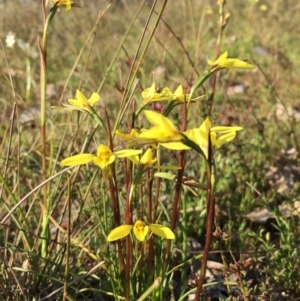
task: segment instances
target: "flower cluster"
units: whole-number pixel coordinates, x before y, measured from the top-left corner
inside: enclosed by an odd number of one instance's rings
[[[160,113],[150,110],[143,110],[144,115],[149,122],[153,126],[149,128],[136,129],[132,128],[129,134],[122,133],[117,129],[114,134],[119,137],[132,147],[137,147],[138,149],[131,148],[115,151],[102,143],[98,146],[96,154],[83,153],[62,160],[61,165],[66,166],[73,166],[85,164],[92,162],[105,171],[109,166],[115,162],[116,158],[126,158],[135,164],[140,166],[137,173],[131,188],[137,184],[145,167],[149,167],[156,163],[157,159],[153,155],[152,151],[158,144],[168,149],[177,150],[195,150],[208,160],[209,148],[209,144],[213,149],[217,149],[224,144],[233,140],[236,136],[237,132],[243,129],[241,126],[212,126],[210,119],[206,118],[200,126],[183,132],[178,129],[169,118]],[[174,239],[174,234],[170,228],[157,224],[147,224],[138,219],[133,225],[126,224],[117,227],[110,232],[107,238],[108,241],[114,241],[122,238],[128,235],[132,230],[135,237],[140,241],[144,241],[150,231],[157,235],[167,239]],[[142,93],[141,111],[146,105],[156,102],[168,101],[178,103],[193,100],[192,95],[195,89],[189,94],[185,94],[181,84],[173,93],[170,89],[166,87],[157,92],[155,82],[152,86],[144,90]],[[69,99],[67,104],[64,109],[71,110],[78,110],[89,114],[105,128],[104,123],[96,113],[94,107],[95,103],[99,101],[100,97],[98,93],[94,93],[87,99],[81,91],[77,90],[76,95],[76,99]],[[208,79],[207,74],[210,75],[219,70],[225,68],[252,69],[254,66],[238,59],[228,58],[228,53],[226,52],[215,61],[208,60],[208,69],[203,78]],[[73,2],[65,0],[66,1],[55,1],[56,5],[64,5],[68,9]],[[143,151],[140,147],[143,145],[151,145],[151,148],[147,148],[143,155],[140,157]]]

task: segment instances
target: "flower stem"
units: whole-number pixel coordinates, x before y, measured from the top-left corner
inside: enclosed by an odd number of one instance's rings
[[[170,227],[171,230],[174,231],[177,219],[180,206],[180,202],[182,186],[182,180],[185,170],[185,151],[181,151],[179,157],[179,163],[178,165],[179,167],[175,189],[175,193],[173,207],[171,222]],[[185,131],[187,126],[187,105],[186,99],[183,106],[182,118],[181,131]],[[165,253],[165,257],[164,270],[166,270],[166,268],[168,261],[170,252],[171,242],[172,241],[168,240]]]
[[[198,280],[197,289],[195,296],[195,301],[199,301],[205,278],[207,263],[212,239],[213,227],[215,216],[215,182],[213,170],[214,166],[213,167],[212,148],[210,134],[208,137],[208,148],[207,171],[207,176],[206,199],[207,212],[206,229],[206,234],[204,250],[202,259],[201,264],[200,276]]]
[[[39,40],[39,47],[41,67],[40,81],[41,95],[40,111],[41,115],[40,128],[41,135],[42,153],[42,169],[43,181],[46,181],[47,177],[47,164],[46,159],[47,155],[46,144],[46,95],[47,73],[47,34],[48,28],[57,10],[57,6],[53,6],[50,11],[45,22],[44,27],[43,33],[42,46]],[[48,187],[47,185],[43,185],[43,202],[46,209],[42,216],[42,235],[44,239],[42,241],[42,257],[46,257],[48,253],[49,222],[47,213],[50,208],[50,200],[47,195]],[[43,14],[45,17],[45,4],[44,0],[42,0],[42,8]]]
[[[120,212],[119,197],[118,193],[117,180],[115,168],[115,164],[112,164],[111,171],[111,176],[109,176],[109,181],[110,193],[112,201],[112,205],[114,216],[114,226],[117,227],[120,225]],[[122,252],[122,244],[120,240],[117,241],[117,245],[119,264],[120,270],[123,270],[124,266],[124,260]],[[111,128],[107,111],[105,109],[105,113],[107,124],[107,133],[108,131],[110,149],[113,151],[113,142]]]

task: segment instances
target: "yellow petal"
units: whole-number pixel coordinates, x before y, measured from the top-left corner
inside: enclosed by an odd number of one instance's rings
[[[150,229],[153,233],[166,239],[174,239],[175,237],[175,236],[171,229],[165,226],[158,224],[150,224],[149,227]]]
[[[104,154],[107,155],[111,155],[113,154],[111,150],[105,145],[104,144],[100,144],[98,148],[97,149],[97,157],[99,157]]]
[[[138,133],[135,129],[132,129],[130,133],[131,134],[124,134],[122,133],[118,130],[115,131],[115,134],[119,137],[125,140],[125,141],[132,140],[133,138],[138,136],[139,135],[139,131]]]
[[[184,101],[185,98],[187,100],[189,98],[189,94],[184,94],[183,86],[181,85],[180,84],[174,93],[174,97],[175,95],[176,100],[180,101]]]
[[[170,142],[168,143],[160,143],[160,145],[166,148],[173,150],[187,150],[191,149],[190,147],[180,142]]]
[[[210,118],[206,118],[205,120],[200,127],[200,130],[204,131],[208,133],[209,132],[211,127],[211,123],[209,119]]]
[[[201,148],[203,152],[206,156],[207,158],[208,150],[208,145],[209,129],[210,123],[209,119],[206,119],[199,128],[193,129],[189,131],[188,130],[187,138],[191,140]]]
[[[100,95],[98,93],[94,92],[88,100],[89,105],[92,106],[97,102],[100,100]]]
[[[216,64],[222,65],[221,64],[223,63],[227,60],[228,52],[229,51],[226,51],[217,59]]]
[[[170,100],[174,99],[174,95],[170,90],[168,87],[164,87],[159,94],[158,99],[161,100]]]
[[[153,143],[156,141],[163,141],[168,140],[166,136],[166,131],[161,127],[155,126],[150,129],[143,132],[139,135],[137,139],[142,140],[140,139],[145,139],[154,140],[152,141]]]
[[[183,90],[183,86],[181,85],[179,85],[175,92],[174,91],[174,95],[177,97],[175,98],[182,98],[184,95]]]
[[[93,160],[94,164],[98,165],[101,169],[103,169],[114,162],[116,157],[113,153],[106,145],[100,144],[98,148],[97,149],[97,156],[94,156]]]
[[[207,59],[207,64],[210,66],[214,66],[214,61]]]
[[[100,157],[94,156],[93,161],[94,164],[98,165],[101,169],[105,169],[106,167],[114,162],[116,157],[114,156],[116,155],[111,155],[107,157],[106,156],[102,156]]]
[[[122,158],[133,156],[134,156],[138,155],[142,153],[142,150],[127,149],[123,149],[125,150],[122,150],[114,152],[114,153],[117,157]]]
[[[209,66],[213,66],[222,64],[227,58],[228,54],[228,51],[224,52],[216,61],[209,60],[208,58],[207,62]]]
[[[66,166],[73,166],[85,164],[91,162],[95,156],[91,154],[81,154],[73,156],[67,158],[63,160],[62,159],[61,165]]]
[[[139,163],[139,156],[137,155],[135,156],[129,156],[128,159],[132,161],[134,164],[138,165]]]
[[[221,64],[219,66],[226,68],[243,69],[253,69],[256,67],[253,65],[238,59],[228,59]]]
[[[226,134],[225,134],[216,139],[216,146],[217,148],[224,144],[225,143],[232,141],[235,137],[236,136],[236,132],[231,132]]]
[[[156,92],[155,83],[153,83],[150,88],[145,89],[142,93],[142,96],[144,99],[151,98],[154,94]]]
[[[215,61],[207,60],[208,65],[211,67],[220,67],[216,69],[218,70],[221,68],[226,68],[245,69],[251,69],[255,68],[255,66],[246,62],[243,61],[236,58],[227,58],[228,54],[228,52],[226,51]]]
[[[138,137],[139,138],[152,139],[156,140],[160,142],[164,142],[181,140],[182,138],[181,134],[180,133],[176,128],[172,122],[171,120],[159,113],[153,111],[147,110],[145,110],[144,113],[146,117],[149,121],[155,125],[154,127],[141,133]]]
[[[111,231],[107,238],[107,241],[114,241],[122,238],[128,235],[132,229],[134,227],[131,225],[122,225],[116,228]]]
[[[68,101],[73,108],[74,109],[79,109],[84,110],[88,112],[90,112],[89,104],[86,98],[83,94],[83,93],[78,90],[76,92],[76,99],[68,99]]]
[[[143,105],[154,102],[163,101],[168,101],[173,100],[175,96],[173,94],[170,90],[170,89],[166,87],[161,90],[161,92],[156,92],[155,84],[154,82],[150,88],[148,88],[142,92],[143,101]]]
[[[145,116],[149,121],[150,122],[155,125],[168,128],[174,128],[174,126],[172,122],[166,117],[163,115],[154,111],[149,110],[145,110],[144,113]]]
[[[215,132],[211,132],[210,136],[211,140],[211,144],[214,146],[218,145],[217,144],[217,134]]]
[[[86,98],[83,93],[79,90],[77,89],[76,93],[76,97],[78,101],[81,105],[81,106],[85,107],[88,106],[88,102]]]
[[[66,4],[66,11],[70,10],[71,9],[71,5],[72,1],[68,0]]]
[[[152,149],[150,148],[148,148],[141,158],[140,160],[140,164],[147,165],[151,165],[155,163],[157,158],[153,159],[152,154]]]
[[[144,241],[149,230],[149,227],[143,222],[139,220],[137,220],[134,225],[133,228],[133,230],[134,234],[139,241]]]
[[[76,108],[76,107],[81,108],[82,108],[82,106],[80,102],[76,99],[68,99],[68,101],[70,104],[72,106]]]
[[[199,128],[198,128],[190,130],[187,136],[188,138],[201,147],[203,145],[209,146],[208,145],[208,140],[209,134],[208,130],[202,127],[201,127]]]
[[[243,129],[242,127],[236,126],[216,126],[211,128],[211,132],[222,133],[226,133],[239,131]]]

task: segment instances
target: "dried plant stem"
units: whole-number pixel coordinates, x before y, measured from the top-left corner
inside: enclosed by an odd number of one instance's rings
[[[207,171],[207,175],[206,198],[206,204],[207,208],[206,210],[207,214],[206,227],[206,235],[203,256],[201,261],[201,265],[200,276],[198,280],[197,288],[194,301],[200,301],[200,296],[205,280],[206,268],[211,244],[215,214],[215,188],[213,174],[212,153],[212,149],[211,140],[209,134],[208,141],[208,148]]]
[[[112,201],[112,206],[114,215],[114,219],[115,227],[118,227],[120,224],[120,207],[118,191],[117,182],[116,172],[115,168],[115,164],[112,164],[111,171],[111,175],[109,175],[109,181],[110,193]],[[122,252],[122,245],[120,240],[118,240],[117,243],[118,254],[119,264],[120,270],[123,270],[124,266],[124,260]],[[113,144],[112,133],[108,114],[106,110],[105,109],[105,114],[107,123],[107,127],[109,138],[109,142],[110,148],[113,152]]]
[[[174,231],[176,225],[176,221],[177,221],[180,204],[181,192],[182,188],[182,184],[181,184],[184,173],[184,163],[185,151],[180,151],[179,160],[179,165],[180,169],[178,170],[176,186],[175,187],[175,194],[173,203],[173,207],[171,219],[170,230]],[[171,245],[171,240],[168,240],[167,243],[165,253],[164,269],[167,266],[170,253]]]
[[[178,216],[180,205],[180,201],[182,186],[182,179],[184,174],[185,168],[185,151],[180,151],[179,160],[178,166],[179,168],[177,176],[177,180],[175,188],[175,194],[174,198],[172,214],[170,228],[173,232],[174,231],[176,223]],[[182,109],[182,113],[183,119],[182,117],[181,131],[185,131],[187,126],[187,105],[186,98],[183,106]],[[165,257],[164,268],[166,269],[170,252],[171,244],[171,242],[172,241],[168,240],[165,253]]]
[[[210,136],[208,138],[209,143],[208,148],[207,171],[206,203],[207,207],[206,234],[204,251],[201,265],[200,276],[198,281],[196,294],[195,299],[196,301],[200,300],[200,296],[203,286],[205,279],[206,270],[207,262],[211,244],[213,229],[214,222],[215,218],[215,189],[214,168],[212,155],[212,148]],[[218,2],[219,8],[219,28],[217,41],[216,46],[216,58],[219,57],[222,40],[223,31],[225,27],[226,23],[223,9],[225,4],[225,0],[221,0]],[[210,116],[213,109],[214,98],[216,89],[217,75],[218,74],[214,74],[212,78],[212,90],[211,94],[209,98],[208,109],[208,115]]]
[[[126,300],[130,301],[130,277],[132,269],[133,263],[133,259],[132,242],[130,236],[126,236],[126,256],[125,277],[125,296]],[[125,223],[128,224],[133,224],[132,217],[132,201],[130,198],[130,184],[132,180],[131,175],[128,171],[127,161],[128,160],[124,159],[125,175],[126,188],[127,194],[127,198],[125,208]]]

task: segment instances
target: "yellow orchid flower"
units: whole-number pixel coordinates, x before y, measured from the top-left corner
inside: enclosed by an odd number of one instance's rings
[[[57,6],[58,7],[66,7],[66,11],[70,10],[72,6],[76,7],[80,7],[82,6],[78,3],[74,3],[74,1],[72,0],[52,0],[53,4]]]
[[[146,225],[143,221],[139,220],[137,220],[134,225],[122,225],[116,228],[111,231],[107,238],[107,241],[111,242],[122,238],[126,236],[130,233],[132,229],[135,236],[139,241],[143,242],[148,234],[149,230],[153,232],[153,233],[166,239],[174,239],[175,237],[174,232],[173,234],[172,230],[165,226],[158,224],[154,224]]]
[[[135,156],[141,153],[143,151],[139,150],[127,149],[114,152],[113,152],[106,146],[102,144],[101,143],[97,150],[97,154],[96,155],[84,153],[69,157],[61,161],[61,165],[64,166],[73,166],[85,164],[91,162],[92,162],[97,165],[102,169],[104,169],[115,161],[116,157],[121,158],[129,157],[131,156]]]
[[[72,109],[83,110],[88,112],[92,112],[91,111],[90,107],[93,107],[96,102],[99,101],[100,97],[100,95],[99,94],[94,92],[88,100],[81,91],[77,90],[76,94],[76,98],[78,99],[68,99],[69,104]]]
[[[146,139],[158,142],[165,142],[178,141],[182,139],[182,136],[170,119],[159,113],[149,110],[145,110],[144,113],[146,118],[155,126],[150,129],[142,132],[141,132],[136,139]]]
[[[161,90],[161,92],[156,92],[156,87],[154,82],[151,87],[146,89],[142,92],[143,101],[142,104],[145,105],[153,102],[164,101],[173,100],[174,96],[172,92],[166,87]]]
[[[179,85],[175,92],[174,91],[174,96],[175,100],[180,101],[178,102],[183,102],[183,101],[188,99],[189,98],[189,94],[184,94],[184,90],[182,85]]]
[[[140,159],[138,155],[130,157],[128,157],[134,164],[139,165],[149,166],[154,164],[157,160],[156,158],[153,159],[152,153],[152,149],[150,148],[149,147]]]
[[[173,93],[171,92],[169,88],[166,87],[161,90],[161,92],[156,92],[155,83],[153,83],[151,87],[144,90],[142,93],[143,100],[142,105],[151,104],[149,103],[164,101],[175,101],[182,102],[185,100],[183,99],[188,99],[189,95],[184,93],[182,85],[179,85],[175,92]]]
[[[256,67],[253,65],[238,59],[234,58],[227,58],[228,54],[228,52],[226,51],[215,61],[207,60],[208,65],[210,66],[211,72],[214,71],[220,70],[224,68],[244,69],[253,69]]]
[[[62,104],[66,107],[64,108],[60,107],[52,106],[52,108],[62,110],[76,110],[85,111],[91,113],[92,113],[91,107],[93,107],[95,103],[99,101],[100,99],[100,95],[94,91],[88,100],[80,90],[77,90],[76,93],[76,99],[68,99],[69,104]]]
[[[208,156],[208,138],[210,132],[210,137],[212,145],[216,148],[218,148],[225,143],[229,142],[235,138],[236,132],[241,130],[244,128],[237,126],[221,126],[211,127],[211,121],[207,118],[202,124],[199,128],[196,128],[182,133],[186,136],[186,137],[200,147],[206,156]],[[170,143],[161,143],[162,146],[173,150],[187,150],[192,148],[188,146],[181,142],[172,142]]]
[[[126,141],[130,141],[135,138],[138,137],[139,133],[137,130],[133,129],[130,130],[132,131],[128,134],[124,134],[122,133],[118,130],[115,131],[116,136],[120,137],[121,138]]]

